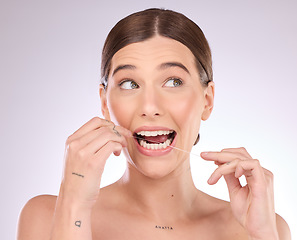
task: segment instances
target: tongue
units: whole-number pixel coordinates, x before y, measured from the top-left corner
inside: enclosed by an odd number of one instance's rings
[[[165,142],[168,138],[168,135],[159,135],[157,136],[145,136],[144,138],[147,142],[152,143],[161,143]]]

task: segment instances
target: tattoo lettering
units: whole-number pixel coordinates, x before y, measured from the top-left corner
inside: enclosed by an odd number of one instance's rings
[[[74,172],[72,172],[72,175],[74,175],[84,178],[84,175],[79,174]]]
[[[156,225],[155,228],[158,229],[171,230],[173,230],[173,227],[166,226],[162,226]]]
[[[75,221],[75,226],[80,227],[81,227],[81,221]]]

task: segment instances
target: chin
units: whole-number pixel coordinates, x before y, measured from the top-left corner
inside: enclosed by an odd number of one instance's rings
[[[130,166],[130,168],[133,168],[133,172],[137,171],[136,172],[148,178],[155,180],[159,180],[170,176],[178,166],[177,160],[175,157],[171,157],[167,158],[163,156],[164,157],[147,158],[149,157],[140,158],[142,159],[133,158],[134,162],[130,156],[129,157],[128,163]]]
[[[146,177],[147,177],[154,180],[159,180],[169,176],[172,172],[174,168],[172,166],[171,168],[168,166],[161,166],[164,164],[141,164],[141,166],[137,166],[137,170]]]

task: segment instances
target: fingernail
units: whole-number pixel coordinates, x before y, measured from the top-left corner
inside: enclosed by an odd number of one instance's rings
[[[212,182],[212,177],[210,177],[207,182],[209,184],[213,183]]]
[[[207,156],[208,152],[202,152],[202,154],[201,152],[202,156]]]

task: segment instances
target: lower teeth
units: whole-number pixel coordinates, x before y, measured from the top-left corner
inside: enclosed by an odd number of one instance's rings
[[[167,147],[171,144],[172,140],[173,139],[167,139],[164,143],[160,143],[152,144],[148,143],[144,140],[140,140],[139,142],[141,146],[147,149],[157,150],[166,148]]]

